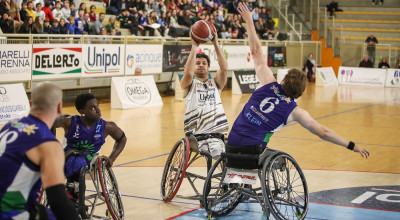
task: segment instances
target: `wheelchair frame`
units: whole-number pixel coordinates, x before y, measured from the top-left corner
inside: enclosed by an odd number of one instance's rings
[[[90,163],[82,151],[76,150],[70,150],[65,153],[66,162],[71,155],[84,157],[88,166],[82,167],[79,176],[79,188],[78,197],[76,203],[79,215],[84,219],[92,219],[93,217],[103,219],[108,219],[119,220],[124,218],[124,210],[122,201],[115,176],[111,168],[105,167],[104,159],[98,157],[94,158]],[[86,190],[86,176],[88,173],[96,191],[91,194],[86,194],[91,191]],[[106,204],[107,208],[105,216],[101,216],[95,215],[95,207]],[[42,187],[38,200],[42,205],[49,206],[44,190]],[[67,184],[72,184],[76,187],[74,182],[70,183],[67,179]],[[88,203],[88,206],[84,203]],[[67,186],[67,191],[69,190]],[[83,191],[86,193],[81,193]]]
[[[175,196],[179,198],[195,200],[201,200],[203,195],[199,191],[195,185],[195,181],[199,179],[206,181],[206,176],[204,176],[187,171],[187,168],[194,162],[198,159],[202,157],[206,158],[207,168],[207,172],[209,171],[212,165],[212,159],[211,155],[205,152],[200,152],[198,148],[197,140],[195,136],[191,135],[191,136],[183,138],[176,142],[169,155],[166,162],[161,180],[161,195],[164,202],[170,202]],[[176,195],[184,179],[187,179],[194,191],[196,195],[190,196]]]
[[[304,219],[308,210],[308,189],[304,174],[295,160],[289,154],[279,151],[271,149],[265,149],[262,154],[246,154],[224,153],[220,157],[209,171],[204,186],[203,197],[202,201],[205,209],[208,214],[208,218],[224,216],[233,211],[240,202],[255,203],[259,203],[268,220],[271,212],[275,219],[283,220],[290,219]],[[216,168],[226,163],[229,159],[242,160],[256,160],[258,164],[257,168],[240,169],[245,171],[258,169],[257,174],[261,182],[261,187],[253,188],[250,185],[237,183],[233,184],[224,183],[224,179],[229,166],[223,166],[222,172],[215,172]],[[301,181],[301,191],[297,192],[299,181]],[[294,170],[299,174],[294,176],[289,173]],[[213,185],[212,180],[217,180]],[[286,183],[279,182],[284,180]],[[237,169],[240,167],[233,167]],[[291,166],[288,166],[290,162]]]

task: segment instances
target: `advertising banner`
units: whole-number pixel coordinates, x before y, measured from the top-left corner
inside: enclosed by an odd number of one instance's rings
[[[232,70],[245,69],[247,65],[247,62],[250,62],[250,54],[248,54],[248,52],[246,48],[247,46],[239,45],[235,46],[229,45],[225,45],[227,46],[223,46],[223,49],[227,59],[229,70]],[[249,61],[246,60],[248,59]]]
[[[164,45],[163,48],[163,64],[162,71],[164,72],[168,72],[183,71],[191,49],[191,45]]]
[[[286,47],[282,46],[272,46],[268,47],[268,66],[273,67],[281,67],[286,66]]]
[[[27,44],[2,44],[0,50],[0,82],[11,82],[20,81],[31,80],[31,69],[32,65],[31,61],[32,57],[32,46]]]
[[[33,44],[33,58],[32,79],[42,79],[63,78],[80,77],[82,73],[82,45],[70,45],[62,44],[41,45]]]
[[[152,106],[159,106],[163,104],[161,97],[155,83],[153,76],[133,76],[129,77],[113,77],[111,85],[111,107],[114,108],[124,109],[131,108],[136,108]]]
[[[384,86],[385,84],[386,73],[386,69],[368,68],[346,67],[344,67],[340,66],[339,69],[338,80],[341,85],[356,85],[379,86]]]
[[[234,71],[232,78],[232,94],[245,94],[252,93],[257,87],[259,83],[259,81],[254,70],[250,70],[252,71]]]
[[[0,85],[0,124],[6,124],[9,120],[14,119],[20,118],[28,115],[30,108],[29,101],[22,83],[16,84],[6,84]]]
[[[143,44],[133,44],[129,45],[126,45],[125,68],[125,75],[133,75],[136,68],[141,68],[143,74],[160,73],[162,72],[162,59],[163,45],[157,45],[151,44],[147,45]]]
[[[317,68],[316,71],[316,86],[325,86],[334,85],[338,85],[338,81],[332,67],[325,67],[323,68]]]
[[[118,75],[124,75],[124,45],[102,44],[98,44],[94,45],[83,45],[83,77],[94,77]]]
[[[387,69],[386,81],[385,86],[388,87],[400,87],[400,69]]]

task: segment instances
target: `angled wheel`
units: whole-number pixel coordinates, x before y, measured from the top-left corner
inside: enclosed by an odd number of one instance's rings
[[[224,183],[224,179],[226,171],[224,158],[219,158],[214,164],[209,171],[204,185],[203,194],[203,205],[206,211],[209,215],[209,217],[217,217],[224,216],[228,214],[235,209],[238,204],[242,201],[243,195],[238,192],[237,188],[243,187],[237,184],[228,184]]]
[[[308,190],[305,176],[297,163],[290,155],[283,153],[279,153],[264,163],[262,173],[261,183],[265,202],[267,204],[270,211],[276,219],[284,220],[293,219],[304,219],[308,210]]]
[[[166,202],[170,202],[174,197],[178,191],[183,180],[184,179],[186,170],[188,165],[190,150],[189,142],[187,138],[183,138],[177,142],[174,146],[169,155],[165,165],[161,181],[161,193],[162,199]]]
[[[108,214],[112,217],[113,220],[119,220],[124,218],[124,210],[122,201],[118,186],[117,181],[113,172],[111,168],[107,168],[104,163],[104,160],[99,158],[97,161],[97,167],[96,171],[98,172],[98,178],[99,178],[102,191],[102,194],[107,205],[108,210]]]

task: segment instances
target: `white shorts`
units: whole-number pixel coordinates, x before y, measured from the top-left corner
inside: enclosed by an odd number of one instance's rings
[[[206,152],[210,154],[214,160],[216,160],[220,157],[221,153],[225,152],[225,144],[221,139],[215,138],[208,138],[210,139],[203,140],[198,142],[198,148],[200,152]]]

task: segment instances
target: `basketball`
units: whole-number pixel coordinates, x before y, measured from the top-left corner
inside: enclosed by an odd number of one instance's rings
[[[208,21],[200,20],[198,21],[192,25],[191,30],[191,35],[192,39],[198,43],[205,43],[212,40],[214,38],[215,34],[215,30],[213,24],[212,24]]]

